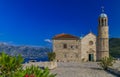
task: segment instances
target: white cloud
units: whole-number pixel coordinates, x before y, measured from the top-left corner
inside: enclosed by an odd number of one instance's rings
[[[50,43],[52,43],[52,40],[48,39],[46,39],[43,41]]]
[[[6,42],[2,41],[0,41],[0,44],[11,45],[13,44],[13,41]]]

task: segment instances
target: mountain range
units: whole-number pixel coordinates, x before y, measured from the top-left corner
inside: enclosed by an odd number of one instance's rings
[[[47,53],[52,51],[52,49],[51,48],[43,47],[39,47],[25,46],[18,46],[12,45],[1,43],[0,44],[0,52],[4,52],[12,56],[15,56],[16,54],[16,56],[20,54],[21,55],[23,56],[21,57],[28,58],[38,58],[38,57],[42,58],[47,57]]]

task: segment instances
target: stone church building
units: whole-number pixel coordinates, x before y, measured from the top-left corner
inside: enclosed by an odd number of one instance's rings
[[[87,34],[87,35],[82,38],[80,38],[77,36],[76,36],[69,34],[63,34],[65,33],[56,35],[53,38],[53,52],[57,53],[56,54],[56,61],[60,62],[64,62],[77,61],[77,62],[80,61],[94,61],[99,60],[104,57],[109,57],[109,34],[108,29],[109,31],[108,26],[108,18],[106,13],[102,12],[99,17],[98,20],[98,35],[96,35],[91,32]]]

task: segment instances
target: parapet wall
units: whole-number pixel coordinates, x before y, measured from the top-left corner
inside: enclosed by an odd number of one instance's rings
[[[29,67],[33,65],[33,66],[44,67],[49,67],[47,68],[52,69],[57,68],[57,62],[31,62],[23,64],[23,68],[26,69],[24,68]]]

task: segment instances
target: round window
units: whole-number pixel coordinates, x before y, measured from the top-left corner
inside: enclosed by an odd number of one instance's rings
[[[93,45],[93,41],[89,41],[89,45]]]

